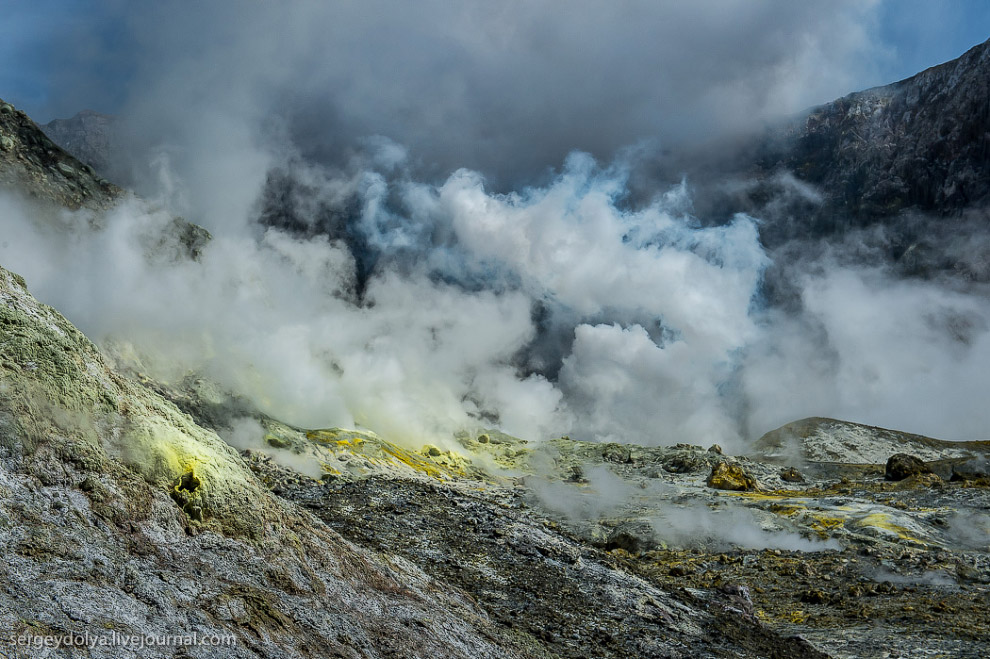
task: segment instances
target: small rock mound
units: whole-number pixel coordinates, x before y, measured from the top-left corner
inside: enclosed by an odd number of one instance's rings
[[[885,470],[885,479],[891,481],[900,481],[914,475],[931,473],[931,470],[925,462],[919,458],[910,454],[898,453],[893,455],[887,460]]]
[[[793,483],[801,483],[805,480],[803,475],[800,471],[793,467],[780,470],[780,477],[782,481]]]
[[[744,470],[740,465],[721,462],[714,466],[706,482],[708,486],[717,489],[736,491],[751,491],[759,488],[759,482]]]

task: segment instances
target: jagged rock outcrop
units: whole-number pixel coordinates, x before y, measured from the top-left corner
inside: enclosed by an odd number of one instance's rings
[[[952,273],[969,280],[990,281],[990,240],[986,239],[990,204],[990,41],[976,46],[958,58],[896,83],[857,92],[770,125],[757,134],[718,141],[684,153],[674,153],[658,163],[660,179],[671,185],[685,177],[692,192],[694,212],[704,224],[724,224],[740,211],[758,218],[761,241],[772,251],[776,268],[782,268],[808,254],[822,252],[826,243],[848,261],[886,262],[905,275],[927,277],[939,273]],[[776,272],[768,275],[771,287],[782,285]],[[643,194],[656,194],[656,183]]]
[[[943,215],[990,202],[990,41],[976,46],[957,59],[929,69],[900,82],[855,93],[813,109],[807,117],[785,129],[761,157],[760,167],[767,171],[785,167],[802,180],[814,184],[824,192],[821,222],[866,224],[911,208]]]
[[[107,209],[122,195],[122,190],[97,174],[90,165],[81,162],[58,146],[23,112],[0,100],[0,187],[69,208]]]
[[[67,119],[55,119],[39,127],[55,143],[103,176],[112,178],[114,170],[114,160],[119,157],[119,148],[118,144],[120,128],[116,117],[91,110],[84,110]]]

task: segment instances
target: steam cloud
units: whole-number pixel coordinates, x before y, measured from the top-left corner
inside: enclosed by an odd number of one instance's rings
[[[674,547],[704,547],[718,550],[734,547],[757,549],[773,548],[797,551],[816,551],[841,548],[835,540],[807,539],[797,532],[764,527],[757,512],[736,504],[726,504],[714,510],[703,500],[683,500],[676,502],[678,490],[662,482],[644,482],[638,487],[611,472],[607,467],[600,465],[588,469],[584,473],[588,483],[586,487],[559,481],[528,478],[526,483],[543,506],[570,519],[597,522],[618,518],[634,524],[638,537],[654,542],[662,542]],[[664,507],[637,510],[637,501],[666,501]]]
[[[272,6],[221,2],[177,11],[174,3],[132,6],[127,25],[144,46],[133,53],[133,80],[121,114],[130,128],[132,167],[125,173],[148,201],[128,200],[105,218],[43,212],[9,196],[0,200],[5,223],[0,262],[26,276],[33,291],[99,341],[112,336],[133,342],[163,378],[197,368],[286,422],[310,427],[363,425],[398,440],[421,441],[467,426],[493,425],[531,439],[554,434],[652,444],[717,442],[729,448],[793,419],[816,414],[954,438],[987,437],[990,413],[980,396],[988,381],[990,309],[985,289],[956,282],[901,280],[883,268],[807,246],[768,255],[757,238],[758,218],[743,216],[713,228],[694,215],[689,183],[631,194],[631,179],[656,156],[656,138],[667,144],[738,130],[846,92],[872,73],[862,68],[880,56],[868,30],[878,3],[765,3],[739,0],[716,5],[649,3],[504,3],[291,3]],[[215,235],[196,262],[168,234],[173,212],[201,224]],[[760,292],[770,264],[781,266],[799,301],[794,308],[769,307]],[[101,90],[100,80],[70,67],[78,76],[63,102],[80,107],[71,89]],[[795,192],[814,202],[814,189]]]
[[[621,160],[603,168],[586,154],[573,154],[550,185],[506,194],[488,193],[479,173],[459,169],[440,185],[414,181],[403,165],[404,151],[392,142],[377,140],[348,169],[328,169],[289,158],[282,165],[309,190],[291,209],[297,219],[315,221],[334,208],[347,208],[350,237],[278,228],[257,222],[271,205],[263,184],[240,224],[224,227],[194,262],[169,235],[172,216],[158,205],[131,198],[101,220],[67,212],[46,218],[11,197],[3,200],[8,225],[0,260],[26,276],[34,291],[96,338],[126,337],[144,354],[163,357],[157,375],[176,377],[197,368],[284,421],[307,427],[360,425],[413,444],[469,427],[493,425],[531,439],[567,433],[576,438],[659,444],[685,441],[742,448],[741,442],[789,420],[815,414],[959,438],[982,435],[990,422],[980,398],[989,360],[987,292],[973,287],[952,290],[945,282],[894,279],[878,267],[839,265],[827,255],[796,261],[802,304],[796,312],[764,306],[760,294],[761,276],[771,259],[759,244],[755,220],[742,215],[726,226],[702,228],[691,215],[687,188],[680,184],[639,208],[623,208],[629,164]],[[361,274],[360,257],[375,264]]]

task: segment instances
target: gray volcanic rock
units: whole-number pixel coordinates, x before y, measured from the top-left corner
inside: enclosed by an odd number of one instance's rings
[[[55,143],[103,176],[111,178],[114,170],[114,161],[118,156],[118,119],[113,116],[99,113],[92,110],[84,110],[67,119],[55,119],[39,127]]]
[[[907,451],[925,461],[971,458],[990,454],[990,441],[946,441],[915,434],[827,418],[813,417],[789,423],[767,433],[754,444],[752,457],[788,464],[805,462],[867,464],[885,464],[890,456]]]

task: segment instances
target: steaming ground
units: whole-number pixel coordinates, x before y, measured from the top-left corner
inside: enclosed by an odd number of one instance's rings
[[[718,443],[734,449],[775,426],[806,415],[830,416],[950,438],[986,437],[990,414],[981,397],[990,377],[990,307],[985,289],[951,282],[896,279],[882,267],[789,249],[786,262],[776,264],[800,295],[795,309],[768,307],[761,294],[764,274],[772,260],[759,243],[756,219],[739,215],[727,226],[703,228],[693,215],[687,185],[676,186],[643,207],[630,208],[624,199],[630,164],[621,160],[604,167],[582,153],[572,154],[551,184],[504,194],[487,193],[481,174],[460,169],[439,185],[414,181],[403,167],[404,150],[380,140],[348,169],[332,170],[288,159],[280,170],[294,182],[292,197],[274,195],[271,176],[257,188],[241,216],[228,214],[209,225],[216,235],[195,261],[168,234],[172,216],[161,204],[129,199],[105,218],[36,209],[8,195],[0,202],[6,220],[0,262],[25,276],[37,297],[58,308],[93,338],[131,342],[152,373],[168,381],[197,370],[245,397],[272,416],[303,427],[360,426],[415,445],[445,437],[460,429],[493,426],[530,440],[559,435],[643,444]],[[273,207],[283,209],[281,227],[273,226]],[[172,178],[170,193],[181,194],[181,180]]]
[[[674,486],[660,482],[643,483],[637,486],[615,474],[602,464],[582,471],[587,487],[578,487],[568,482],[530,478],[525,481],[545,507],[570,520],[595,520],[609,517],[621,519],[629,515],[629,503],[637,501],[664,501],[666,505],[653,507],[645,520],[653,537],[672,546],[687,547],[704,547],[717,550],[733,547],[756,549],[776,548],[797,551],[816,551],[841,548],[837,541],[806,538],[795,532],[769,530],[762,527],[753,511],[742,506],[723,502],[723,508],[714,509],[704,501],[685,501],[681,490]]]

